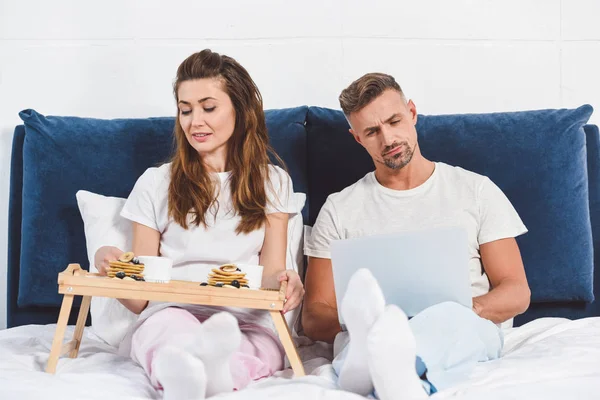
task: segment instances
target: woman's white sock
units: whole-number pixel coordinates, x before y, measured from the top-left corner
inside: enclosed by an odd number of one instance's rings
[[[202,361],[185,350],[174,347],[164,347],[157,350],[152,362],[152,369],[157,381],[163,388],[164,393],[163,400],[196,400],[205,398],[207,380],[204,365]]]
[[[208,397],[225,392],[231,392],[233,389],[233,381],[230,363],[231,356],[240,348],[242,336],[239,328],[237,319],[232,315],[226,312],[222,312],[212,316],[201,325],[201,334],[197,345],[194,351],[204,363],[206,369],[207,383],[206,396]]]

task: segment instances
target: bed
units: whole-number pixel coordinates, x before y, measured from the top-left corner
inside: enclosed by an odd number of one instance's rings
[[[427,157],[487,175],[506,193],[530,231],[518,240],[532,292],[531,309],[515,319],[515,327],[507,330],[503,358],[479,365],[467,382],[435,394],[434,398],[536,399],[600,398],[600,307],[595,299],[600,293],[600,222],[600,138],[597,127],[586,123],[593,110],[585,105],[576,109],[523,111],[512,113],[419,116],[418,130],[422,151]],[[106,120],[72,117],[47,117],[33,110],[21,112],[22,123],[14,131],[9,204],[8,293],[8,329],[0,332],[0,399],[107,399],[138,399],[159,398],[140,368],[130,360],[117,355],[99,329],[85,329],[78,359],[61,358],[55,376],[44,373],[61,299],[57,292],[56,275],[74,261],[88,269],[94,249],[75,193],[83,190],[121,200],[127,196],[136,180],[146,168],[166,160],[172,144],[173,118]],[[287,263],[302,273],[303,264],[301,228],[312,225],[327,196],[354,182],[373,167],[369,158],[347,133],[348,125],[340,111],[314,107],[300,107],[267,111],[267,124],[272,143],[287,165],[296,192],[305,194],[293,231],[288,231],[290,246]],[[300,335],[296,340],[308,376],[292,379],[288,369],[245,390],[220,396],[224,398],[320,398],[357,399],[361,397],[336,390],[331,363],[331,346],[313,342]],[[115,238],[102,231],[97,235],[108,244]],[[77,304],[68,328],[72,334]],[[289,321],[299,331],[297,321]]]
[[[453,388],[435,394],[432,399],[548,399],[591,399],[600,397],[600,318],[589,318],[573,321],[561,318],[542,318],[507,332],[503,357],[495,361],[479,364],[469,380]],[[43,372],[54,333],[54,324],[44,325],[27,325],[0,332],[0,368],[1,374],[0,399],[160,399],[161,395],[152,388],[143,370],[131,360],[117,355],[116,350],[87,330],[77,359],[60,359],[56,376]],[[315,344],[301,337],[299,349],[308,376],[291,380],[291,370],[287,369],[276,376],[257,382],[243,391],[219,396],[228,399],[255,399],[259,398],[304,399],[312,398],[355,399],[362,397],[335,389],[334,373],[331,367],[331,347],[322,343]]]

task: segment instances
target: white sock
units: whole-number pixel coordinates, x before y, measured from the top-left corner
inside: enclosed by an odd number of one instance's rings
[[[205,398],[206,386],[206,377],[204,364],[199,358],[195,357],[186,351],[175,347],[166,347],[158,349],[152,361],[152,368],[157,381],[163,388],[164,391],[163,400],[196,400]]]
[[[360,269],[351,277],[341,305],[341,314],[348,331],[350,340],[347,356],[341,368],[339,376],[338,383],[341,389],[365,396],[373,392],[373,384],[368,366],[368,361],[366,344],[368,333],[375,322],[383,313],[385,306],[385,299],[377,282],[369,270],[365,269]]]
[[[416,358],[416,343],[405,314],[400,308],[394,305],[387,305],[383,314],[372,327],[367,341],[367,345],[370,371],[378,397],[382,400],[390,400],[402,398],[407,400],[424,399],[428,397],[416,372],[415,362]]]
[[[217,394],[225,392],[231,392],[233,389],[233,381],[230,364],[231,357],[240,347],[242,338],[237,319],[232,315],[226,312],[222,312],[212,316],[201,325],[202,331],[200,339],[194,352],[202,359],[206,368],[207,382],[206,396],[210,397]]]

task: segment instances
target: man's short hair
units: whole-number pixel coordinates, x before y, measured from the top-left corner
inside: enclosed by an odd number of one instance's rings
[[[387,90],[396,90],[404,97],[402,90],[399,85],[392,76],[382,73],[368,73],[353,82],[345,89],[341,93],[339,97],[340,106],[346,117],[355,112],[359,111]]]

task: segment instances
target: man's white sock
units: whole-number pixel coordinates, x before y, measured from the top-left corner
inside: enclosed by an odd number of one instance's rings
[[[368,269],[360,269],[351,277],[341,305],[341,313],[350,338],[347,356],[341,368],[339,376],[338,383],[341,389],[365,396],[373,392],[373,384],[369,370],[366,344],[368,333],[375,322],[383,313],[385,306],[385,298],[376,280]]]
[[[163,388],[164,393],[163,400],[196,400],[205,398],[206,386],[206,377],[204,365],[202,361],[185,350],[173,347],[164,347],[157,350],[152,362],[152,369],[157,381]]]
[[[387,305],[383,314],[375,323],[369,333],[367,343],[369,367],[374,385],[379,399],[384,400],[404,399],[409,400],[424,399],[428,397],[416,372],[415,364],[416,356],[416,343],[405,314],[400,308],[394,305]]]
[[[233,381],[230,364],[231,357],[240,347],[242,338],[237,319],[232,315],[226,312],[222,312],[212,316],[202,324],[201,328],[202,332],[195,352],[203,361],[206,369],[207,383],[206,396],[208,397],[225,392],[231,392],[233,389]]]

